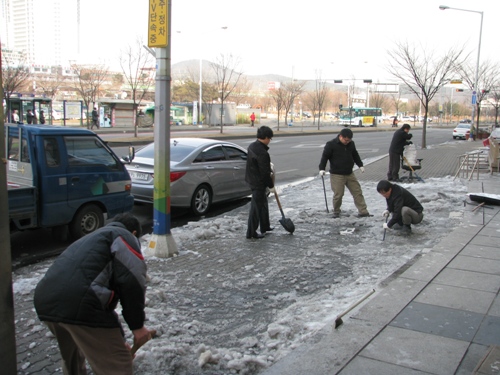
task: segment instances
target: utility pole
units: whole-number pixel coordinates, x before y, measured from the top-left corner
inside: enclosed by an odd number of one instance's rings
[[[167,4],[162,0],[149,0],[148,47],[156,47],[156,65],[155,112],[154,143],[155,141],[154,161],[154,208],[153,233],[149,243],[149,248],[153,250],[154,256],[165,258],[178,254],[177,247],[171,233],[170,181],[170,114],[171,94],[170,90],[171,78],[171,0]]]
[[[16,345],[14,315],[14,308],[12,282],[11,251],[7,191],[6,165],[5,134],[4,115],[3,106],[0,104],[0,154],[2,162],[2,166],[0,174],[0,260],[0,296],[2,303],[0,303],[0,340],[2,343],[2,350],[0,350],[0,362],[2,369],[2,373],[8,375],[13,375],[17,374],[17,366]],[[0,41],[0,97],[3,98],[3,87],[1,45]]]

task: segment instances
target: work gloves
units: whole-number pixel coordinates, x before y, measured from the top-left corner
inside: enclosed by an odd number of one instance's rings
[[[392,229],[386,224],[388,223],[383,223],[383,229]]]
[[[270,193],[273,193],[273,195],[276,191],[275,187],[271,187],[273,188],[269,188]]]
[[[363,173],[365,172],[365,169],[363,166],[359,168],[362,174]]]
[[[325,170],[320,170],[319,172],[319,176],[322,177],[325,175]]]
[[[390,214],[389,210],[385,210],[382,215],[384,217],[388,217]]]

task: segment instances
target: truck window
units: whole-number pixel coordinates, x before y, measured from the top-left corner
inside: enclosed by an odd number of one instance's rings
[[[60,154],[59,149],[56,138],[44,138],[44,145],[46,164],[49,167],[56,167],[60,165]]]
[[[119,160],[115,159],[105,146],[95,137],[66,137],[64,138],[68,155],[68,162],[69,166],[96,165],[104,165],[109,168],[119,170]]]

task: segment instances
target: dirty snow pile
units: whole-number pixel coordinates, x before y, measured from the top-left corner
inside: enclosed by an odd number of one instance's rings
[[[149,236],[142,237],[149,277],[146,306],[147,327],[158,331],[158,336],[138,351],[134,362],[137,374],[256,374],[290,353],[321,330],[333,324],[337,315],[372,289],[380,289],[408,263],[428,252],[445,236],[461,224],[466,188],[460,181],[448,177],[427,180],[423,183],[401,184],[416,196],[424,207],[424,221],[414,227],[410,238],[392,230],[383,235],[385,200],[376,191],[376,182],[363,182],[362,187],[369,211],[375,216],[368,218],[359,218],[350,193],[346,190],[340,219],[332,219],[332,191],[327,190],[329,213],[327,213],[321,179],[315,178],[295,186],[281,187],[279,193],[286,217],[292,220],[296,228],[292,236],[278,223],[281,215],[272,195],[269,200],[271,219],[276,229],[261,240],[246,240],[245,235],[249,203],[221,217],[193,222],[171,231],[180,252],[176,257],[165,259],[154,257],[147,246]],[[14,275],[16,293],[29,295],[51,261],[34,266],[36,270],[25,270],[22,275]]]

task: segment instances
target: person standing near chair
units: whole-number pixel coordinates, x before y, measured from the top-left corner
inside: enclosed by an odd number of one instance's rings
[[[399,182],[399,171],[405,145],[413,144],[410,140],[412,138],[412,134],[409,132],[411,128],[409,124],[403,124],[402,127],[394,132],[391,143],[389,149],[389,165],[387,175],[387,179],[390,181],[394,181]]]
[[[269,188],[270,192],[275,193],[274,184],[271,173],[271,160],[268,152],[270,143],[273,137],[273,133],[272,129],[266,126],[260,126],[257,131],[257,140],[249,145],[247,159],[245,180],[251,189],[252,195],[246,237],[248,239],[254,238],[259,239],[263,238],[266,232],[272,231],[274,228],[270,226],[268,203],[266,192],[266,188]],[[260,233],[256,232],[260,226]]]
[[[423,207],[417,199],[406,189],[396,184],[393,184],[386,180],[380,180],[377,186],[377,191],[386,199],[387,207],[383,214],[384,217],[388,217],[391,213],[392,215],[391,219],[382,225],[384,229],[400,229],[402,233],[409,234],[411,233],[411,224],[419,224],[423,219]]]
[[[353,171],[354,163],[358,166],[363,174],[364,172],[364,167],[361,159],[352,140],[353,136],[352,130],[348,128],[344,128],[340,132],[338,136],[332,140],[326,143],[324,148],[319,166],[319,175],[324,176],[327,162],[330,162],[330,181],[332,190],[334,194],[333,199],[333,218],[339,218],[340,216],[342,203],[345,187],[347,187],[353,197],[355,205],[358,210],[358,217],[370,217],[361,187]]]

